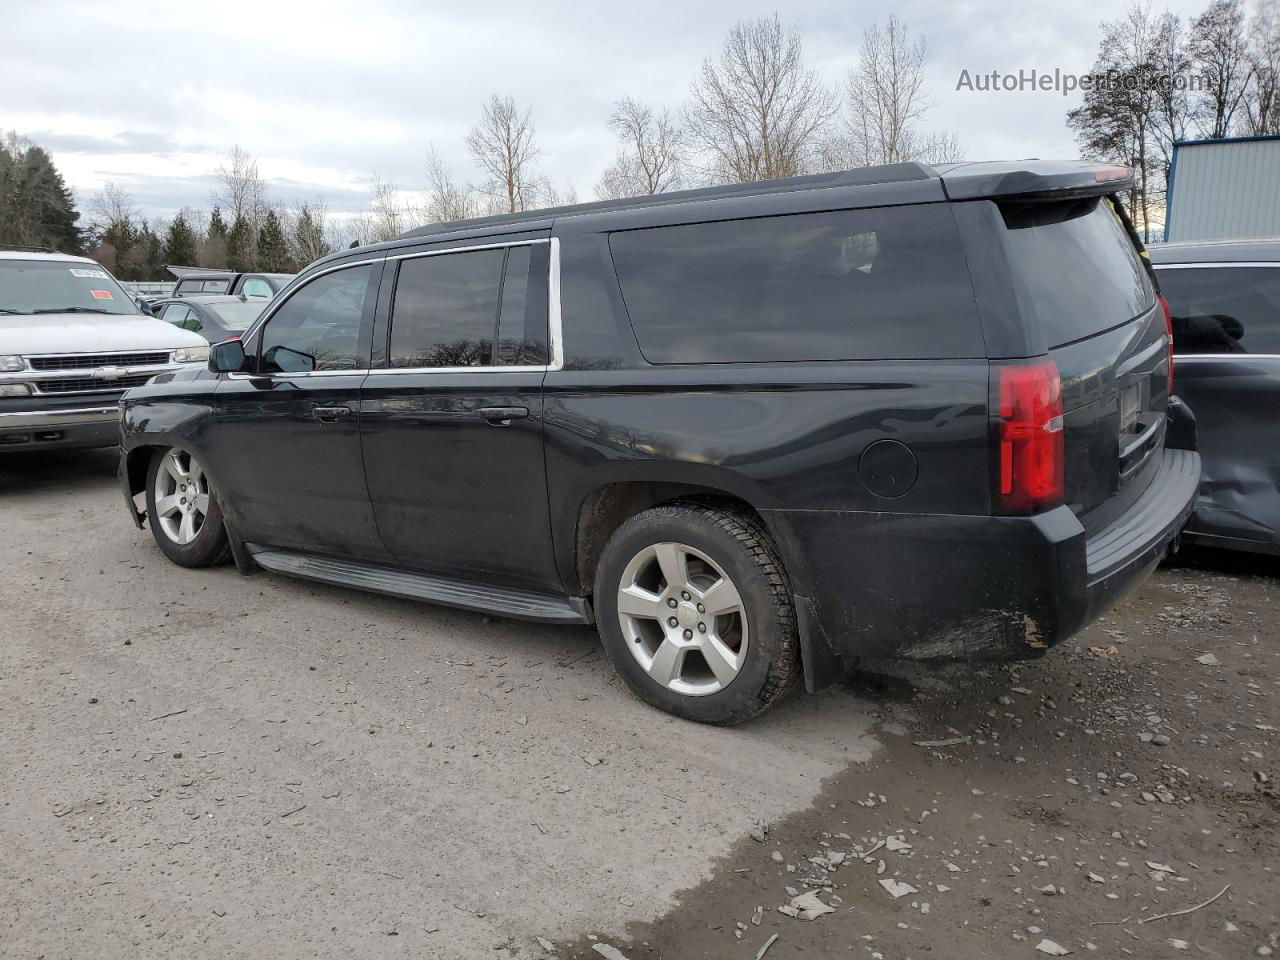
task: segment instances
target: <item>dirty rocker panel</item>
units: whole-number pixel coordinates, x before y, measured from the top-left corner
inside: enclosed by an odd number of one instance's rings
[[[492,613],[514,618],[544,622],[585,624],[591,622],[588,609],[583,602],[574,598],[447,579],[347,560],[245,544],[253,561],[268,570],[295,577],[420,601]]]

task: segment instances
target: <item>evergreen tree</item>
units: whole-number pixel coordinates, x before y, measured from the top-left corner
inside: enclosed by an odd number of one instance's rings
[[[114,265],[111,269],[120,280],[138,280],[144,266],[145,256],[145,248],[140,244],[141,234],[126,222],[109,225],[102,233],[101,243],[111,247],[114,252]]]
[[[69,253],[82,253],[84,245],[84,233],[77,224],[80,214],[75,210],[74,199],[48,153],[13,134],[0,138],[0,243],[45,246]]]
[[[143,275],[137,279],[151,281],[162,280],[169,276],[164,268],[165,261],[164,254],[164,245],[159,236],[151,230],[149,226],[143,226],[143,237],[144,247],[146,252]]]
[[[218,268],[227,268],[227,229],[219,207],[214,205],[204,239],[198,243],[198,262],[200,266]]]
[[[227,229],[219,206],[215,205],[213,208],[206,237],[210,240],[219,239],[225,242],[227,234]]]
[[[252,240],[252,227],[243,216],[236,218],[227,234],[226,243],[226,256],[227,266],[232,270],[239,272],[254,270],[254,252],[251,248]]]
[[[196,237],[187,220],[186,211],[182,210],[176,215],[167,232],[163,249],[163,263],[177,265],[193,265],[196,261]]]
[[[290,258],[287,242],[279,217],[274,209],[268,208],[258,238],[257,261],[257,269],[267,272],[282,273],[293,272],[294,268]]]

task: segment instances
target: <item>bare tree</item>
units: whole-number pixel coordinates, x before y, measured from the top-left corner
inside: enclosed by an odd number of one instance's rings
[[[91,196],[89,203],[90,223],[102,234],[115,230],[134,230],[141,219],[140,209],[130,194],[115,181],[106,181],[101,189]]]
[[[400,235],[405,229],[406,210],[397,185],[385,179],[375,170],[372,181],[372,196],[373,217],[372,240],[376,242],[391,240]]]
[[[530,108],[520,112],[512,96],[500,97],[494,94],[484,106],[480,123],[472,128],[466,138],[467,150],[486,176],[482,191],[497,201],[505,212],[517,212],[533,206],[538,181],[532,165],[539,152],[536,143],[534,126]]]
[[[229,222],[241,219],[249,225],[255,233],[261,227],[266,211],[265,184],[260,175],[256,158],[235,144],[215,171],[220,187],[211,200],[225,211]]]
[[[1154,128],[1158,107],[1160,29],[1156,19],[1152,17],[1149,3],[1134,2],[1120,19],[1103,24],[1103,36],[1093,71],[1096,75],[1114,72],[1118,82],[1097,85],[1085,93],[1082,105],[1069,112],[1067,122],[1087,156],[1133,166],[1137,175],[1128,197],[1128,207],[1145,240],[1149,240],[1153,213],[1158,211],[1165,179],[1158,148],[1159,137]]]
[[[1166,174],[1172,160],[1173,144],[1186,138],[1193,114],[1194,105],[1184,84],[1176,82],[1157,83],[1154,93],[1150,120],[1156,146],[1161,156]],[[1165,12],[1152,22],[1148,55],[1152,64],[1151,73],[1154,78],[1175,80],[1190,76],[1192,65],[1181,20],[1177,15]]]
[[[668,110],[664,109],[659,113],[629,97],[616,102],[608,125],[621,142],[617,158],[604,173],[596,189],[597,194],[605,199],[662,193],[680,187],[683,177],[684,135]]]
[[[429,146],[426,159],[426,168],[428,184],[428,193],[422,213],[423,220],[428,223],[452,222],[471,218],[477,215],[477,203],[470,187],[456,181],[433,146]]]
[[[798,30],[784,28],[776,16],[740,21],[729,31],[717,60],[705,60],[691,90],[684,118],[691,146],[700,153],[705,177],[717,182],[744,182],[802,174],[814,166],[819,147],[819,134],[834,113],[834,99],[813,70],[806,66]]]
[[[1280,0],[1258,0],[1257,8],[1250,24],[1248,35],[1248,46],[1251,71],[1251,77],[1244,101],[1244,128],[1249,135],[1269,135],[1280,134]]]
[[[1245,18],[1241,0],[1213,0],[1201,15],[1191,20],[1190,43],[1191,57],[1207,85],[1196,115],[1197,126],[1202,136],[1215,139],[1227,136],[1232,131],[1234,118],[1241,106],[1250,76],[1250,66],[1244,31]]]
[[[915,158],[910,155],[916,146],[914,128],[931,106],[925,94],[925,69],[929,58],[923,36],[912,42],[902,21],[891,13],[884,28],[874,23],[864,30],[860,60],[848,75],[846,83],[846,126],[851,142],[863,165],[897,162]]]

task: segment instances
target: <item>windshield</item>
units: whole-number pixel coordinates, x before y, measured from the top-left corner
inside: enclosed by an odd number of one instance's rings
[[[209,310],[216,314],[224,327],[229,330],[238,331],[246,330],[249,326],[261,313],[266,304],[261,300],[245,302],[241,301],[205,304],[205,309]]]
[[[132,298],[97,264],[79,261],[0,260],[0,315],[17,314],[94,313],[141,316]]]

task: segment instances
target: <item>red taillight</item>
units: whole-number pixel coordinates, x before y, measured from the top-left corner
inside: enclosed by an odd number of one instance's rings
[[[1164,315],[1168,348],[1168,395],[1172,397],[1174,390],[1174,351],[1173,328],[1171,310],[1166,298],[1161,294],[1159,300]]]
[[[1036,512],[1060,504],[1064,491],[1064,435],[1060,377],[1055,362],[1046,360],[1027,363],[993,364],[993,376],[995,380],[996,503],[1000,512],[1024,514]]]

